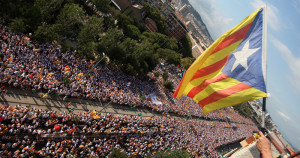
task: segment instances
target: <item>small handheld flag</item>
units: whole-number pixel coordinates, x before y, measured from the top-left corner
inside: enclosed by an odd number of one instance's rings
[[[261,8],[248,16],[239,24],[227,32],[218,39],[201,55],[195,61],[186,72],[183,78],[177,88],[173,96],[178,98],[185,94],[190,97],[202,107],[205,115],[206,114],[211,111],[222,108],[238,104],[244,102],[268,96],[266,94],[266,53],[263,48],[263,35],[264,29],[263,8]]]

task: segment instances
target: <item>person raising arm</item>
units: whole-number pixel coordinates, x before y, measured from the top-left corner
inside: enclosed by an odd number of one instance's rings
[[[271,145],[269,141],[261,131],[258,133],[260,134],[260,138],[257,140],[256,145],[257,149],[259,150],[262,155],[262,158],[273,158],[271,150]]]

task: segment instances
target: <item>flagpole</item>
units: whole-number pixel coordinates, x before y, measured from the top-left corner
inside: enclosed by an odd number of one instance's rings
[[[264,65],[263,63],[263,67],[264,75],[265,85],[267,86],[267,14],[267,6],[266,4],[263,8],[263,42],[262,44],[263,48],[262,49],[263,59],[264,61],[262,62],[266,64]],[[262,111],[262,120],[261,125],[263,130],[265,130],[265,123],[266,107],[266,97],[263,98]],[[267,87],[265,88],[267,89]]]
[[[266,97],[263,98],[262,111],[262,123],[261,124],[262,128],[265,128],[265,120],[266,106]]]

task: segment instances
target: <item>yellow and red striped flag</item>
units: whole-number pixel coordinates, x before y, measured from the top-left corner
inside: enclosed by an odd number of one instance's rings
[[[263,7],[248,16],[239,24],[227,32],[214,42],[203,54],[199,56],[186,72],[183,78],[177,88],[173,96],[178,98],[185,94],[190,97],[202,107],[205,115],[206,114],[211,111],[222,108],[238,104],[244,102],[261,98],[266,96],[266,87],[265,83],[266,71],[266,50],[263,36],[265,33],[265,21]]]

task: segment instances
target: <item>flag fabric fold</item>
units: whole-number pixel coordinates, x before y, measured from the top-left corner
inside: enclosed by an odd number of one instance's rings
[[[263,19],[263,7],[248,16],[239,24],[227,32],[218,39],[204,52],[195,61],[185,73],[173,96],[178,98],[185,94],[190,97],[202,107],[205,114],[213,110],[235,105],[240,103],[264,97],[266,97],[266,89],[265,78],[266,72],[264,64],[265,64],[265,57],[263,49]]]

